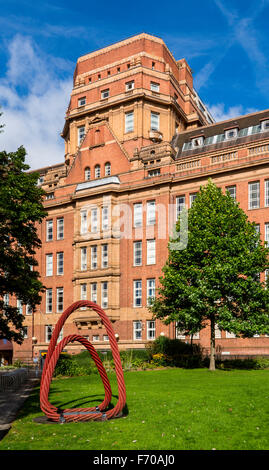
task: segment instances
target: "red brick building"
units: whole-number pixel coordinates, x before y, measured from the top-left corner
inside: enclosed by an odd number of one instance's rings
[[[39,272],[46,291],[41,304],[33,314],[26,306],[19,305],[25,317],[26,338],[22,346],[14,345],[14,358],[30,358],[47,350],[53,327],[62,312],[74,301],[84,299],[95,301],[104,308],[113,324],[120,348],[143,348],[147,342],[162,334],[176,337],[175,325],[164,326],[160,321],[154,322],[147,306],[149,297],[154,297],[160,275],[168,253],[167,246],[169,235],[183,205],[190,207],[200,186],[206,183],[209,177],[224,190],[228,188],[252,221],[256,222],[263,239],[269,239],[269,110],[216,124],[194,89],[191,70],[185,59],[177,61],[160,38],[143,33],[79,58],[74,72],[74,84],[62,134],[65,141],[65,156],[63,162],[40,170],[40,183],[47,193],[44,203],[49,215],[38,228],[43,247],[37,254]],[[63,335],[77,332],[86,337],[98,348],[104,350],[109,348],[108,338],[97,315],[89,309],[80,309],[72,314],[64,327]],[[217,346],[222,354],[252,355],[269,353],[269,337],[257,337],[243,340],[223,331],[217,331]],[[205,349],[209,349],[209,332],[205,329],[193,337],[194,342],[200,342]],[[81,351],[81,344],[67,346],[67,351],[73,353]]]

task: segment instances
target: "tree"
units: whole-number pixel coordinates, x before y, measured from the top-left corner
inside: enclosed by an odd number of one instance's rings
[[[25,149],[21,146],[15,153],[0,152],[0,275],[0,336],[21,344],[23,340],[23,334],[22,329],[23,317],[19,312],[18,308],[11,305],[7,298],[13,296],[34,310],[36,305],[40,303],[41,299],[40,292],[43,287],[39,279],[39,273],[31,267],[37,266],[37,262],[34,257],[35,251],[41,244],[37,234],[37,224],[41,222],[46,213],[42,204],[43,190],[37,186],[38,172],[27,172],[29,167],[25,162]]]
[[[187,247],[181,250],[172,249],[175,242],[180,242],[177,237],[169,242],[169,257],[163,269],[164,274],[160,279],[160,287],[158,295],[151,307],[155,317],[161,319],[167,324],[177,321],[177,327],[191,335],[199,331],[208,324],[210,325],[210,369],[215,370],[215,327],[234,333],[239,337],[251,337],[255,334],[269,334],[269,290],[264,282],[260,282],[260,274],[269,268],[268,260],[269,250],[266,243],[262,243],[255,227],[255,223],[251,223],[244,212],[228,193],[226,195],[209,180],[208,184],[201,189],[188,212],[188,240]],[[179,234],[181,222],[179,218],[176,227]]]

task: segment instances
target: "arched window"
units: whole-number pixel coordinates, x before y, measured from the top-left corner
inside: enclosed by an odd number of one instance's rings
[[[110,162],[106,162],[105,165],[105,176],[110,176],[111,172],[111,166]]]
[[[89,167],[86,167],[85,170],[85,181],[90,180],[91,176],[91,171]]]
[[[100,166],[98,163],[95,167],[95,178],[100,178],[101,174]]]

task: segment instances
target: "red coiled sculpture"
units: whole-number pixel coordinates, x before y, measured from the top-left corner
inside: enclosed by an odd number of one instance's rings
[[[76,302],[66,309],[59,319],[54,329],[50,342],[41,378],[40,395],[40,407],[49,420],[56,422],[73,422],[95,420],[105,420],[113,418],[120,414],[126,402],[126,391],[123,373],[118,346],[111,323],[102,308],[92,302],[84,300]],[[90,353],[96,365],[103,383],[105,391],[105,397],[103,401],[100,405],[94,407],[86,408],[60,409],[52,405],[48,400],[49,391],[53,373],[60,354],[67,343],[79,341]],[[88,307],[98,313],[107,332],[115,365],[115,369],[118,387],[118,401],[115,408],[105,411],[110,402],[112,394],[109,380],[101,360],[92,344],[87,340],[81,336],[76,334],[67,336],[57,345],[57,341],[61,330],[66,320],[72,312],[81,307]]]

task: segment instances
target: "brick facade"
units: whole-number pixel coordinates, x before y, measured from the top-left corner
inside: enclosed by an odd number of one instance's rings
[[[234,186],[237,200],[250,219],[260,225],[261,238],[265,238],[265,224],[269,222],[269,202],[267,185],[269,153],[269,134],[262,123],[269,119],[269,110],[216,124],[194,90],[191,71],[185,59],[176,61],[161,39],[147,34],[141,34],[79,58],[74,75],[74,84],[62,134],[65,141],[65,156],[62,164],[40,169],[40,182],[47,193],[44,203],[49,215],[38,228],[43,247],[36,253],[41,280],[48,290],[34,313],[27,315],[24,305],[25,324],[28,328],[27,337],[22,346],[14,345],[14,357],[24,359],[47,350],[51,330],[61,312],[73,302],[82,298],[93,299],[105,309],[113,324],[120,348],[143,348],[149,340],[162,334],[175,337],[175,325],[164,326],[161,322],[152,323],[151,313],[147,307],[147,296],[153,295],[168,254],[167,245],[171,228],[176,220],[179,197],[185,198],[185,204],[189,207],[191,197],[210,178],[223,189]],[[63,336],[77,332],[89,338],[97,348],[104,350],[109,348],[105,331],[95,313],[88,309],[81,309],[70,316],[64,328]],[[217,347],[223,354],[269,354],[269,337],[258,337],[247,339],[231,338],[221,331],[216,342]],[[259,182],[259,208],[249,208],[250,182]],[[205,349],[209,349],[209,333],[206,327],[193,341],[200,342]],[[65,347],[68,352],[75,353],[81,350],[80,343]],[[231,139],[226,132],[230,129],[238,129]]]

